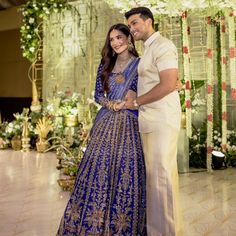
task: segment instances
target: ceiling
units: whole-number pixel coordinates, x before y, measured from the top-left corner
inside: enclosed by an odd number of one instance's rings
[[[18,6],[22,4],[26,3],[27,0],[0,0],[0,10],[4,10],[11,7],[16,6]]]

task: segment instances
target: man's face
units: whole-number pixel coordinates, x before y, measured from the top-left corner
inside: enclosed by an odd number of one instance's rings
[[[150,24],[152,23],[150,18],[145,20],[140,17],[140,14],[134,14],[129,17],[127,21],[130,29],[131,33],[136,41],[141,40],[145,42],[149,35]]]

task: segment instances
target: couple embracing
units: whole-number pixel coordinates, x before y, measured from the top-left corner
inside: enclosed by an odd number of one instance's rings
[[[116,24],[109,29],[103,49],[101,62],[98,68],[95,92],[95,100],[103,106],[98,113],[90,133],[90,138],[78,171],[74,187],[60,224],[57,235],[84,236],[175,236],[180,235],[181,226],[180,221],[178,195],[177,146],[178,132],[180,124],[180,115],[181,111],[179,97],[176,87],[178,75],[178,57],[176,48],[173,43],[154,30],[154,20],[152,12],[147,7],[136,7],[125,13],[128,24]],[[144,44],[144,53],[140,59],[135,48],[134,40],[142,40]]]

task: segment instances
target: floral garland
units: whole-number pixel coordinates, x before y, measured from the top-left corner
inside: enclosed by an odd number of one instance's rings
[[[209,0],[202,0],[198,1],[194,0],[154,0],[156,1],[150,0],[128,0],[130,1],[124,0],[105,0],[110,7],[119,9],[123,13],[129,10],[134,7],[140,6],[144,6],[149,8],[153,13],[155,18],[158,19],[162,17],[167,15],[171,17],[172,16],[180,16],[183,11],[196,10],[201,14],[208,15],[207,9],[211,9],[211,11],[217,12],[225,8],[230,8],[236,11],[236,2],[231,0],[213,0],[215,1]]]
[[[213,147],[213,39],[212,35],[213,33],[211,21],[211,16],[207,17],[207,57],[206,61],[207,65],[207,111],[207,141],[206,139],[207,147],[207,169],[211,171],[211,159]]]
[[[22,13],[23,17],[23,24],[20,29],[21,35],[21,48],[23,52],[23,57],[27,58],[28,60],[32,62],[36,59],[37,55],[41,42],[41,28],[43,20],[47,20],[52,13],[58,13],[71,8],[71,5],[65,0],[47,0],[49,1],[44,0],[38,1],[34,0],[32,1],[28,1],[20,9]]]
[[[186,117],[186,126],[187,136],[190,137],[191,137],[192,133],[192,126],[191,107],[191,100],[190,96],[191,88],[190,62],[189,47],[189,29],[187,23],[187,11],[183,12],[181,17],[182,19],[182,33],[183,41],[182,39],[183,47],[183,69],[184,73],[185,91],[185,97]]]
[[[227,62],[226,55],[225,33],[225,18],[223,15],[220,20],[220,35],[221,53],[221,71],[222,79],[221,90],[222,88],[221,98],[222,104],[221,102],[222,108],[222,112],[221,116],[222,122],[222,142],[221,146],[223,151],[226,151],[227,135],[227,107],[226,92],[227,88],[226,81],[226,66]]]
[[[234,15],[233,11],[229,11],[231,12],[228,15],[228,27],[229,45],[229,50],[230,72],[231,91],[231,98],[234,100],[236,100],[236,70],[235,53],[236,49],[235,36],[235,28]]]

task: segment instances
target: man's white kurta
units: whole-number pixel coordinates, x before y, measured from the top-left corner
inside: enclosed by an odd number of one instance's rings
[[[181,227],[180,221],[178,191],[177,151],[177,146],[178,134],[180,127],[181,108],[178,91],[174,91],[160,100],[141,106],[139,110],[139,127],[143,143],[147,176],[147,226],[148,236],[172,236],[177,235]],[[138,83],[138,97],[148,92],[156,85],[160,83],[159,72],[168,69],[178,68],[178,59],[177,50],[174,44],[169,40],[163,37],[157,31],[144,42],[145,49],[144,53],[140,61],[138,69],[139,78]]]

